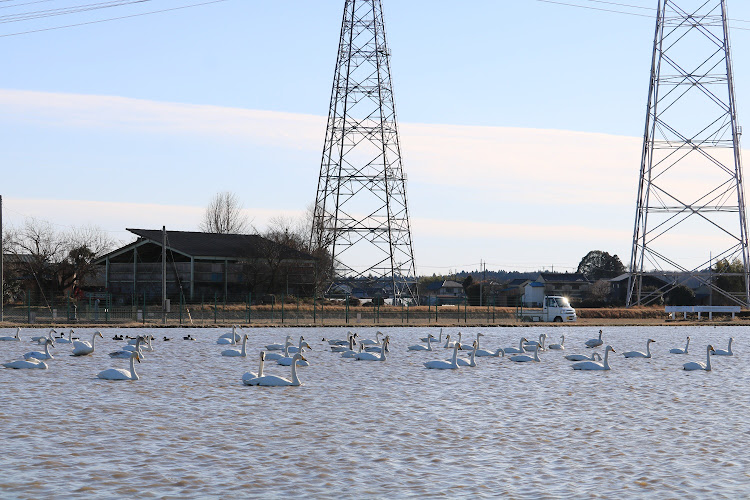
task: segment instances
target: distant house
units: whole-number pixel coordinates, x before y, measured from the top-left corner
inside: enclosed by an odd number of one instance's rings
[[[578,273],[540,273],[535,281],[542,284],[544,287],[543,295],[559,295],[567,297],[572,302],[579,301],[585,298],[589,291],[592,283],[582,274]]]
[[[231,297],[235,300],[246,300],[249,293],[258,294],[272,293],[309,294],[313,286],[315,274],[315,259],[310,255],[273,242],[259,235],[219,234],[196,232],[168,231],[166,240],[167,270],[167,295],[175,302],[182,296],[186,300],[195,300]],[[162,278],[162,230],[127,229],[137,236],[137,240],[97,259],[94,263],[104,269],[104,287],[119,302],[139,301],[144,296],[150,300],[160,297]]]
[[[462,284],[452,280],[445,280],[431,283],[426,286],[423,294],[420,294],[424,297],[423,301],[427,304],[433,305],[454,304],[463,303],[466,295]]]
[[[506,307],[514,307],[522,305],[522,299],[525,292],[524,287],[530,280],[526,278],[517,278],[508,282],[498,293],[496,303],[497,306]]]

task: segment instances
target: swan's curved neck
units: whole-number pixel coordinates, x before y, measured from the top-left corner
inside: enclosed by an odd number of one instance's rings
[[[565,337],[563,334],[561,337],[561,341],[560,345],[563,346],[564,344]]]
[[[264,362],[264,357],[261,357],[259,366],[258,375],[257,373],[258,378],[262,377],[263,376]]]
[[[247,336],[246,334],[243,338],[242,346],[241,351],[241,356],[246,356],[246,350]]]
[[[537,346],[534,350],[534,361],[539,362],[540,362],[540,359],[538,355],[539,347]]]
[[[291,375],[292,381],[292,385],[300,386],[300,382],[297,373],[297,359],[294,359],[292,363]]]
[[[605,369],[609,370],[610,368],[608,362],[608,357],[610,350],[606,348],[605,353],[603,360],[603,365]]]
[[[688,349],[690,340],[690,336],[689,338],[688,336],[685,349],[685,354],[688,354]]]
[[[48,358],[51,358],[51,355],[49,351],[49,347],[51,343],[51,342],[47,341],[49,342],[45,342],[45,353]]]
[[[524,352],[524,348],[523,345],[524,339],[522,338],[519,342],[519,350],[522,354]]]
[[[707,359],[705,371],[711,371],[711,363],[710,348],[707,348]]]
[[[442,327],[439,334],[439,337],[438,342],[442,342]]]
[[[95,332],[94,335],[92,337],[92,348],[95,348],[95,340],[97,336],[97,335]]]
[[[733,338],[730,338],[728,345],[728,352],[729,354],[733,354],[732,351],[732,346]]]
[[[646,356],[647,358],[651,358],[650,346],[651,342],[649,341],[647,341],[647,354]]]
[[[135,367],[135,360],[137,356],[137,353],[135,356],[131,356],[130,360],[131,380],[138,380],[139,378],[136,372]]]
[[[382,347],[380,355],[380,361],[386,361],[386,351],[387,343],[384,343],[384,344]],[[429,350],[431,350],[431,344],[432,343],[428,342]]]
[[[430,337],[428,335],[427,349],[428,351],[432,351],[432,342]]]
[[[452,359],[452,364],[453,366],[457,366],[457,358],[458,348],[460,343],[458,341],[454,346],[454,351]]]

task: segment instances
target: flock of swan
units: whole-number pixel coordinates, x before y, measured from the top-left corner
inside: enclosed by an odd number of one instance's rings
[[[442,328],[437,338],[431,334],[420,339],[421,343],[408,346],[407,351],[427,353],[447,352],[452,354],[445,359],[433,359],[422,362],[425,368],[436,370],[455,370],[461,367],[477,367],[477,357],[502,357],[514,363],[541,362],[540,352],[565,351],[565,335],[561,336],[560,342],[546,345],[548,334],[540,333],[538,341],[521,337],[517,346],[501,347],[492,350],[480,349],[481,332],[469,343],[463,343],[460,331],[454,341],[449,333],[443,342]],[[289,334],[284,343],[266,344],[259,354],[259,367],[257,372],[245,372],[240,379],[244,385],[274,387],[302,385],[297,368],[311,365],[303,353],[312,348],[302,335],[295,344]],[[27,351],[18,359],[4,363],[3,367],[15,369],[48,369],[47,361],[55,359],[49,349],[57,344],[69,345],[71,356],[85,356],[94,353],[97,337],[103,338],[101,331],[94,331],[90,342],[74,337],[71,329],[66,337],[52,328],[46,336],[33,336],[30,340],[44,347],[43,351]],[[359,339],[357,333],[348,332],[346,339],[323,339],[330,351],[342,357],[359,361],[386,361],[390,346],[390,336],[378,331],[373,339]],[[110,358],[129,359],[129,369],[111,368],[97,373],[98,378],[108,380],[139,380],[135,364],[144,359],[144,352],[153,351],[152,335],[140,335],[133,338],[128,337],[128,343],[120,350],[109,353]],[[577,353],[565,355],[565,359],[573,362],[573,370],[610,370],[609,355],[617,351],[610,345],[606,345],[603,357],[597,351],[589,355]],[[220,351],[220,356],[246,358],[248,335],[237,333],[241,328],[235,324],[231,332],[223,333],[215,344],[233,347]],[[733,356],[731,337],[727,349],[716,349],[711,345],[706,346],[706,362],[685,362],[682,369],[711,371],[711,356]],[[290,379],[264,373],[265,364],[275,361],[277,365],[291,367]],[[625,358],[652,358],[651,345],[655,340],[647,339],[645,351],[629,351],[622,353]],[[589,349],[605,346],[601,329],[598,337],[587,340],[582,346]],[[690,337],[687,336],[686,347],[669,349],[670,354],[689,355]],[[1,336],[0,342],[20,342],[20,327],[13,336]],[[189,334],[183,340],[196,340]],[[122,335],[112,338],[122,340]]]

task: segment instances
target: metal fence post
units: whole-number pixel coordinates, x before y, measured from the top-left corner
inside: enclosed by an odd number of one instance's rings
[[[316,317],[317,313],[316,309],[317,307],[316,298],[316,294],[314,294],[313,299],[313,324],[316,324]]]
[[[281,312],[281,323],[284,324],[285,317],[284,313],[285,311],[285,300],[286,296],[284,295],[282,295]]]

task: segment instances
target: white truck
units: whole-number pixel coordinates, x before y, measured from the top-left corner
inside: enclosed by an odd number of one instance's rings
[[[577,318],[575,309],[570,304],[567,298],[560,296],[544,296],[543,309],[529,309],[519,308],[517,311],[517,318],[525,322],[575,322]]]

